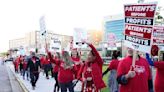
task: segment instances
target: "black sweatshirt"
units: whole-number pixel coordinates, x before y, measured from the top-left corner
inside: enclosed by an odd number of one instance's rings
[[[31,69],[30,70],[30,72],[34,73],[38,73],[39,71],[39,67],[41,67],[40,61],[39,58],[35,57],[34,57],[36,61],[37,62],[33,63],[32,58],[30,58],[28,59],[27,68]]]

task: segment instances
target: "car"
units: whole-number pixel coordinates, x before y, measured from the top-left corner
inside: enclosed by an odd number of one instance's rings
[[[7,59],[4,61],[6,62],[8,61],[13,62],[14,59],[12,57]]]

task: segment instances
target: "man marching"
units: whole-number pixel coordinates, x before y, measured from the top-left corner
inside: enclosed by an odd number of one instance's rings
[[[37,57],[36,56],[34,52],[33,53],[32,51],[31,56],[28,61],[27,66],[27,70],[29,67],[30,73],[30,74],[32,89],[34,90],[36,86],[36,83],[39,77],[39,74],[41,66],[39,58]]]

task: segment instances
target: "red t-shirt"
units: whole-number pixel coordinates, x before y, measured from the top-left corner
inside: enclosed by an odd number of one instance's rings
[[[41,65],[43,65],[45,58],[42,56],[40,59]]]
[[[164,61],[159,61],[161,62],[155,62],[154,65],[157,69],[156,73],[155,82],[155,92],[164,92],[164,78],[163,80],[164,76]]]
[[[113,59],[109,64],[109,69],[111,70],[115,69],[116,71],[119,63],[119,60],[115,59]]]
[[[52,56],[50,52],[48,52],[48,55],[51,62],[56,64],[59,68],[58,73],[58,81],[61,83],[66,83],[71,82],[74,78],[74,71],[76,70],[74,66],[72,69],[68,68],[69,69],[64,69],[64,62],[60,60],[56,60],[52,58]]]
[[[74,63],[75,61],[75,63],[80,61],[80,58],[76,57],[71,57],[73,61]]]
[[[44,64],[45,65],[50,64],[50,59],[44,59],[43,65]]]
[[[148,64],[146,60],[147,59],[145,59],[141,57],[140,58],[140,59],[136,61],[136,62],[134,69],[135,73],[136,71],[136,76],[134,78],[130,78],[128,79],[128,83],[124,85],[121,85],[120,88],[120,92],[148,92],[148,80],[151,79],[150,69]],[[130,68],[132,64],[132,57],[128,56],[129,57],[125,57],[122,61],[120,61],[117,72],[117,76],[119,76],[127,74],[130,69]]]
[[[23,64],[23,69],[26,69],[27,67],[27,61],[24,61]]]
[[[81,66],[80,63],[80,58],[76,57],[75,59],[75,57],[71,57],[74,63],[75,63],[76,71],[75,78],[77,78],[77,75],[79,71]]]
[[[59,68],[59,66],[55,64],[53,68],[53,72],[55,73],[58,72]],[[59,62],[59,59],[54,58],[55,61]]]
[[[69,69],[64,69],[64,62],[61,62],[59,67],[58,76],[58,81],[61,83],[66,83],[71,82],[74,78],[74,66],[73,69],[67,68]]]

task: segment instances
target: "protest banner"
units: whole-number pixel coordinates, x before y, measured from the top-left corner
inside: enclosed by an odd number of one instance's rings
[[[154,26],[153,35],[153,40],[152,38],[153,42],[153,45],[164,45],[164,26]]]
[[[124,6],[125,24],[125,29],[124,34],[125,32],[125,38],[124,45],[134,50],[133,53],[132,67],[134,68],[135,66],[136,57],[137,51],[139,51],[149,53],[151,52],[151,47],[152,43],[151,38],[152,40],[152,35],[154,23],[154,18],[156,10],[157,4],[155,3],[146,3],[148,4],[142,3],[138,3],[140,4],[132,4],[126,5]]]
[[[40,32],[41,36],[46,36],[46,30],[45,17],[43,16],[41,16],[39,21],[40,25]]]
[[[109,50],[117,50],[116,43],[116,35],[113,33],[108,33],[107,36],[108,49]]]
[[[88,46],[82,42],[84,42],[88,41],[87,40],[88,35],[87,37],[87,31],[84,29],[80,28],[76,28],[74,29],[73,42],[73,48],[85,48]]]
[[[50,51],[61,52],[61,37],[56,35],[55,35],[51,38],[50,47]]]
[[[157,4],[155,3],[150,3],[146,4],[142,3],[140,4],[136,4],[126,5],[124,6],[125,18],[125,39],[124,44],[128,47],[138,51],[150,53],[151,49],[151,47],[152,41],[151,43],[153,29],[154,23],[154,18],[156,10]]]

